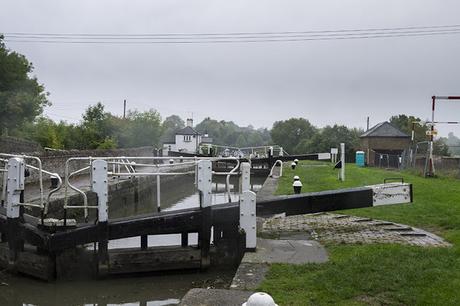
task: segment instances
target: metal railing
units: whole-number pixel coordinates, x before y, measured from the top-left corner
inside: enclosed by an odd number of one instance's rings
[[[279,165],[280,167],[280,172],[278,177],[282,177],[283,171],[283,162],[280,160],[276,160],[271,169],[269,175],[269,177],[273,177],[273,173],[276,166]]]
[[[85,191],[73,185],[70,180],[73,176],[89,171],[90,181],[92,182],[92,170],[90,163],[94,160],[103,160],[107,162],[107,166],[113,171],[107,171],[107,175],[120,178],[125,177],[133,178],[134,177],[141,177],[156,176],[157,200],[157,210],[161,211],[161,176],[169,176],[186,175],[195,173],[195,184],[197,184],[197,173],[196,169],[192,171],[182,172],[160,172],[160,169],[164,168],[180,166],[190,166],[197,165],[199,161],[203,160],[218,161],[236,161],[236,166],[229,172],[213,172],[217,175],[226,175],[226,190],[229,201],[231,201],[231,193],[229,181],[231,175],[237,175],[237,171],[240,165],[239,159],[235,157],[179,157],[168,157],[137,156],[133,157],[76,157],[70,158],[66,161],[65,170],[65,187],[64,210],[64,220],[67,220],[67,209],[83,209],[85,221],[88,221],[89,209],[97,209],[99,206],[92,205],[88,205],[88,199]],[[80,194],[83,200],[83,205],[69,205],[69,197],[68,188],[69,188]],[[70,172],[70,164],[77,161],[87,161],[89,165],[72,172]],[[158,170],[155,172],[143,172],[138,169],[143,167],[149,167]],[[144,162],[147,161],[166,161],[169,163],[161,164]],[[142,161],[138,163],[133,160]],[[179,161],[179,163],[174,163],[174,161]],[[124,166],[125,171],[121,171]]]
[[[24,167],[38,172],[39,193],[40,195],[38,204],[32,203],[22,202],[18,202],[13,205],[18,206],[25,206],[39,208],[41,212],[41,220],[43,224],[44,215],[45,217],[47,215],[51,196],[62,188],[62,180],[59,174],[47,171],[42,168],[42,163],[39,157],[23,155],[0,153],[0,156],[4,157],[8,157],[9,159],[4,158],[0,158],[0,162],[3,162],[5,165],[5,169],[1,169],[3,173],[2,188],[2,193],[1,197],[2,203],[5,203],[7,198],[6,194],[7,190],[8,174],[8,163],[10,159],[14,158],[18,158],[24,162]],[[45,202],[44,196],[43,179],[43,174],[45,174],[55,178],[58,180],[57,186],[48,192]],[[25,160],[33,160],[37,163],[37,167],[30,164],[25,163]],[[24,174],[21,175],[23,178]]]

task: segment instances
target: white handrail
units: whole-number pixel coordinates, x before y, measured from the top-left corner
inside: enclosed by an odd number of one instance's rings
[[[280,160],[276,160],[271,169],[270,172],[269,176],[272,177],[273,177],[273,172],[276,165],[279,164],[280,166],[280,173],[278,177],[282,177],[283,171],[283,162]]]
[[[42,163],[39,157],[18,154],[14,154],[0,153],[0,156],[9,157],[18,157],[24,159],[31,159],[36,161],[38,165],[39,180],[40,198],[40,207],[43,211],[44,207],[44,198],[43,185],[43,181],[42,172],[43,174]]]

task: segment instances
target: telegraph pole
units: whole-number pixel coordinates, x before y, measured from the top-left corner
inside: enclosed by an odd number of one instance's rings
[[[126,117],[126,99],[124,99],[124,103],[123,114],[123,119],[127,118]]]

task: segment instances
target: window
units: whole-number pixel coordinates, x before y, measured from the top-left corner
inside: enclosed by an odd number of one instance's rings
[[[186,142],[190,142],[191,140],[191,136],[189,135],[184,135],[184,137],[183,141]]]

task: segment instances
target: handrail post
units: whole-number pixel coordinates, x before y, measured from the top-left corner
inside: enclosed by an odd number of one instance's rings
[[[250,164],[246,162],[241,163],[241,178],[240,201],[240,227],[245,231],[246,235],[246,250],[255,250],[256,246],[256,194],[250,190]]]
[[[199,234],[198,240],[199,246],[201,250],[201,268],[204,269],[210,265],[210,255],[209,257],[211,235],[212,217],[211,204],[212,206],[212,199],[211,195],[212,189],[212,164],[211,160],[200,160],[197,165],[197,176],[198,180],[197,185],[199,191],[200,205],[202,216],[202,225]]]
[[[23,158],[13,157],[8,160],[8,171],[7,188],[6,203],[7,225],[7,235],[9,250],[9,264],[14,265],[19,253],[23,247],[23,241],[18,237],[20,218],[20,207],[21,195],[24,190],[24,176],[25,166]]]
[[[240,198],[240,227],[245,231],[246,237],[246,250],[255,250],[257,244],[256,211],[256,194],[252,191],[246,190],[241,193]]]
[[[157,200],[157,212],[160,212],[161,210],[161,185],[160,176],[159,173],[156,177],[156,182]]]
[[[108,252],[108,192],[107,161],[98,159],[92,161],[91,169],[92,185],[92,191],[97,194],[98,212],[98,221],[97,225],[98,239],[98,274],[103,275],[107,274],[109,261]]]
[[[250,170],[251,168],[250,163],[246,162],[242,162],[240,168],[241,172],[240,181],[240,193],[244,192],[245,191],[250,190]]]

